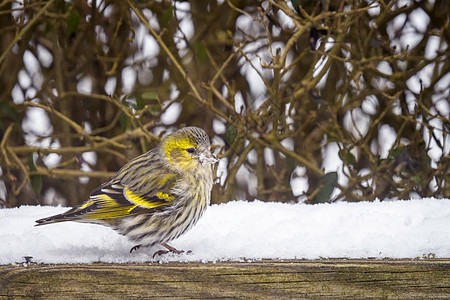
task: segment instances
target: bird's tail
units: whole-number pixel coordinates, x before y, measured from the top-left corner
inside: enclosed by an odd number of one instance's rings
[[[74,213],[75,209],[70,210],[63,213],[48,217],[40,219],[35,221],[36,222],[35,226],[39,226],[44,225],[56,223],[68,221],[78,221],[81,219],[79,215],[75,215]]]

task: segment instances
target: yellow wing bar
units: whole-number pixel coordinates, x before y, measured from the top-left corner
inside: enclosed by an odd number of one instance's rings
[[[143,208],[155,208],[166,204],[171,201],[175,199],[176,198],[166,193],[164,193],[160,192],[156,194],[156,197],[150,198],[145,197],[134,194],[126,185],[124,188],[124,194],[125,196],[130,202]]]
[[[91,196],[90,200],[83,204],[80,208],[82,210],[87,209],[85,213],[82,216],[83,219],[110,219],[124,217],[134,215],[132,212],[138,205],[124,205],[117,202],[113,198],[106,194],[97,194],[99,195]],[[92,210],[88,209],[92,206]]]
[[[81,205],[77,211],[82,217],[82,219],[110,219],[131,216],[142,212],[142,209],[150,209],[160,207],[169,204],[175,197],[166,193],[160,192],[151,198],[134,194],[126,185],[123,189],[123,193],[111,193],[107,190],[98,194],[92,195],[88,201]],[[128,202],[120,201],[115,197],[125,197]]]

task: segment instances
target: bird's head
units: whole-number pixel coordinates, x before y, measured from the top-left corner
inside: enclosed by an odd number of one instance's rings
[[[210,151],[210,143],[209,138],[205,131],[197,127],[185,127],[169,135],[162,140],[161,145],[161,150],[163,155],[170,165],[176,169],[184,171],[194,171],[199,167],[209,166],[212,164],[217,162],[218,160]]]

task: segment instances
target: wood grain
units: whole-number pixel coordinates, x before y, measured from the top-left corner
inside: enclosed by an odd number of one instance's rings
[[[60,299],[75,298],[87,299],[170,298],[246,298],[259,299],[294,298],[398,298],[408,299],[415,298],[450,298],[450,260],[328,260],[310,261],[306,260],[276,261],[193,263],[106,264],[105,263],[68,265],[44,265],[32,264],[27,267],[20,265],[8,265],[0,266],[0,298],[56,298]]]

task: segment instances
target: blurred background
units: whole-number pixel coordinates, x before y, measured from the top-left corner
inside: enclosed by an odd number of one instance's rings
[[[220,203],[238,199],[311,203],[435,197],[450,197],[450,122],[450,50],[450,4],[447,0],[407,1],[322,0],[264,1],[237,0],[221,1],[61,1],[6,1],[0,3],[0,207],[38,204],[73,206],[86,200],[93,189],[111,176],[127,161],[156,146],[165,133],[190,125],[201,127],[211,136],[215,154],[222,159],[217,167],[212,203]]]

